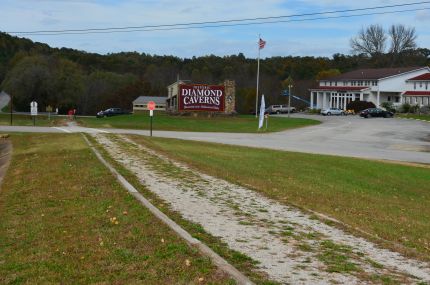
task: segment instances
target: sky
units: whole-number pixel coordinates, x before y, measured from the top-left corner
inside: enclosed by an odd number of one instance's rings
[[[417,42],[420,47],[430,48],[430,3],[414,7],[427,7],[429,10],[408,12],[399,14],[375,15],[370,16],[258,25],[182,30],[74,35],[37,35],[25,36],[31,40],[46,43],[53,47],[65,47],[103,54],[134,51],[141,53],[164,55],[172,55],[184,58],[214,54],[220,56],[242,53],[251,58],[257,57],[258,51],[257,43],[259,34],[267,42],[266,46],[261,52],[261,57],[284,56],[331,56],[336,53],[351,54],[349,41],[363,27],[373,24],[380,24],[386,28],[393,24],[402,24],[415,28],[418,36]],[[0,0],[1,13],[0,24],[0,32],[22,32],[40,30],[53,30],[137,26],[198,22],[273,16],[332,11],[417,2],[422,2],[418,0],[401,1],[397,0],[378,1],[374,0],[357,1],[337,0],[205,0],[185,0],[179,1],[163,0],[28,0]],[[412,7],[389,9],[394,10],[412,9]]]

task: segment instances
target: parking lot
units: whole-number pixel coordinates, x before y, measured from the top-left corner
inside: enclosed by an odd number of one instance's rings
[[[300,117],[321,120],[322,124],[314,126],[281,132],[261,135],[251,134],[216,133],[168,132],[156,132],[156,136],[206,141],[247,146],[311,153],[336,155],[381,160],[393,160],[398,161],[430,164],[430,123],[412,120],[396,118],[373,118],[365,119],[358,116],[331,116],[292,114],[291,117]],[[288,116],[284,114],[275,116]]]

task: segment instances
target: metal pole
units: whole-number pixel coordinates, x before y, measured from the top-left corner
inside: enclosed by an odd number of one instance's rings
[[[150,116],[150,135],[152,138],[152,120],[153,116]]]
[[[268,128],[269,115],[267,115],[266,122],[266,132]]]
[[[35,126],[35,116],[33,116],[33,126]]]
[[[260,43],[259,41],[258,44],[258,55],[257,72],[257,78],[256,95],[256,106],[255,110],[256,118],[258,117],[258,106],[259,88],[259,77],[260,59]],[[260,33],[259,35],[259,40],[260,42]]]
[[[288,118],[290,117],[290,113],[291,101],[291,85],[290,83],[288,87],[289,87],[288,105]]]
[[[14,124],[13,123],[13,95],[9,95],[11,96],[10,101],[10,125]]]

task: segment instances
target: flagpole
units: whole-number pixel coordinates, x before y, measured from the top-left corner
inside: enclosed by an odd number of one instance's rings
[[[258,55],[257,72],[257,78],[256,95],[256,106],[255,110],[256,114],[256,119],[257,117],[258,110],[258,106],[259,88],[259,78],[260,60],[260,49],[261,51],[260,44],[260,35],[259,33],[258,48]]]

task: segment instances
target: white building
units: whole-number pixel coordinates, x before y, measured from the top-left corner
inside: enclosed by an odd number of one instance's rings
[[[178,109],[178,101],[179,85],[184,84],[188,84],[192,82],[189,80],[180,80],[178,79],[177,81],[173,83],[168,86],[167,87],[168,94],[166,102],[167,102],[167,110],[172,111],[177,111]]]
[[[430,93],[430,67],[408,67],[406,68],[360,69],[319,81],[319,86],[310,90],[310,95],[311,108],[322,109],[332,107],[346,109],[347,104],[353,100],[368,101],[372,102],[378,107],[384,102],[393,102],[394,105],[399,105],[406,102],[408,103],[421,105],[429,105]]]
[[[167,97],[146,96],[140,96],[134,100],[133,103],[133,111],[148,111],[147,106],[148,102],[153,101],[156,105],[155,110],[158,111],[166,111],[166,103]]]

